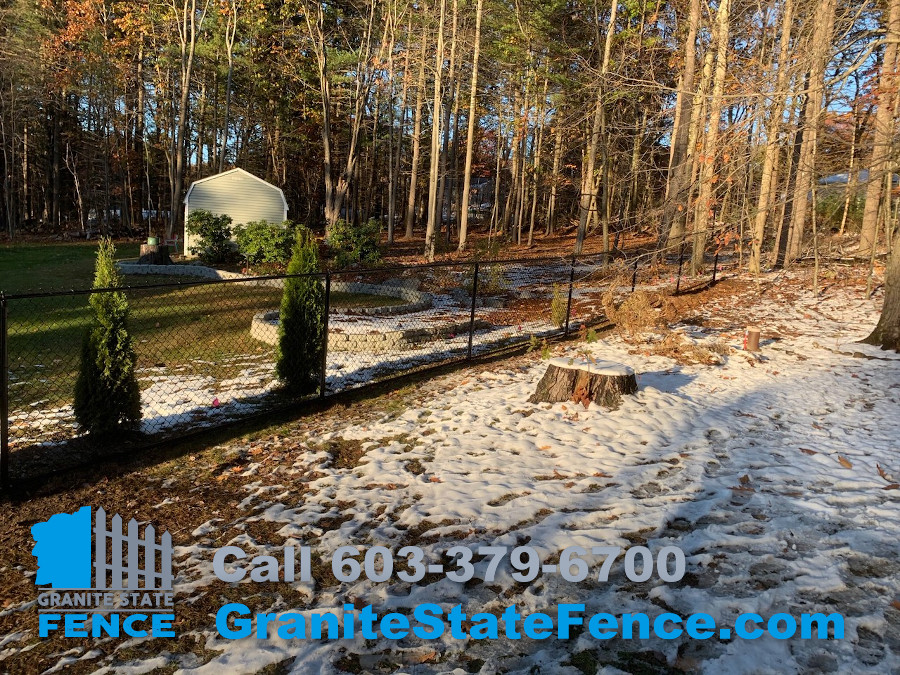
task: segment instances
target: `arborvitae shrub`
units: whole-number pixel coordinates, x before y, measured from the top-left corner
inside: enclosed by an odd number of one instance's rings
[[[285,279],[280,312],[279,342],[277,356],[277,373],[288,391],[294,394],[310,394],[318,388],[321,374],[323,350],[325,346],[325,290],[321,277],[308,277],[294,277]],[[311,232],[306,227],[298,227],[291,257],[287,270],[288,275],[312,274],[319,271],[319,260],[317,243]]]
[[[76,383],[74,402],[75,417],[81,428],[93,435],[104,435],[121,428],[136,428],[141,418],[140,390],[135,372],[136,356],[127,325],[129,310],[127,299],[122,291],[90,294],[89,304],[93,314],[92,324],[83,340],[79,373]],[[115,249],[111,239],[105,238],[100,241],[97,255],[95,276],[93,285],[95,289],[117,287],[122,284],[114,262]]]

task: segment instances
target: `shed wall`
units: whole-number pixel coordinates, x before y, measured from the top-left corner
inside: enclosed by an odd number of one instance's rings
[[[273,224],[279,224],[287,218],[281,191],[277,188],[236,170],[193,185],[187,199],[185,213],[186,218],[194,211],[206,210],[218,215],[229,215],[232,219],[232,227],[250,222],[264,220]],[[186,233],[185,250],[188,255],[195,238]]]

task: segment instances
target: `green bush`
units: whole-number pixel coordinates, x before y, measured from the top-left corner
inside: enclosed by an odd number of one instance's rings
[[[247,261],[248,265],[284,265],[289,261],[293,244],[295,238],[294,231],[295,225],[289,221],[285,221],[281,225],[271,224],[265,221],[259,221],[237,226],[234,230],[235,237],[239,252]]]
[[[308,394],[316,390],[320,380],[323,350],[325,346],[325,290],[321,279],[317,277],[292,277],[285,280],[280,312],[279,341],[277,355],[277,373],[288,391],[295,394]],[[289,275],[313,274],[319,271],[318,246],[311,232],[306,227],[297,227],[291,259],[287,269]]]
[[[488,262],[480,265],[478,276],[478,293],[479,297],[486,295],[500,295],[512,289],[512,285],[505,273],[503,264],[493,263]],[[463,274],[462,285],[466,292],[472,294],[474,275],[474,265]]]
[[[80,427],[94,436],[107,434],[120,428],[136,428],[141,418],[140,391],[135,372],[136,357],[127,325],[129,310],[127,299],[122,291],[90,294],[89,304],[93,314],[92,325],[83,339],[79,372],[75,386],[74,413]],[[110,239],[102,238],[98,248],[93,289],[119,287],[121,281],[114,262],[115,249]]]
[[[234,247],[231,241],[232,230],[231,226],[232,218],[227,215],[215,215],[205,210],[200,210],[190,213],[185,227],[188,233],[199,238],[198,245],[192,245],[189,249],[192,254],[197,255],[205,262],[214,264],[228,261],[234,259]]]
[[[357,265],[368,266],[377,265],[381,260],[381,252],[379,248],[380,232],[380,223],[374,219],[370,219],[366,224],[355,226],[343,220],[339,220],[332,226],[328,239],[329,245],[335,253],[335,265],[340,268],[345,268]]]
[[[816,213],[818,217],[819,228],[826,233],[832,230],[839,230],[843,216],[844,209],[846,205],[846,194],[842,191],[817,195],[816,206]],[[845,224],[845,230],[852,231],[859,231],[862,222],[865,200],[859,195],[851,196],[848,211],[847,220]]]

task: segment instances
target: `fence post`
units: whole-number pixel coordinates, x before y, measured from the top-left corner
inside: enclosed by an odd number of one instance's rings
[[[637,275],[639,259],[636,259],[634,265],[634,271],[632,277],[632,283],[631,290],[632,294],[635,291]]]
[[[570,330],[569,324],[570,322],[571,310],[574,280],[576,256],[572,256],[570,271],[566,316],[565,323],[565,330],[564,335],[568,337]]]
[[[474,329],[476,305],[478,287],[479,263],[477,260],[474,267],[472,295],[468,341],[467,359],[471,361],[473,354],[473,345]]]
[[[320,398],[324,398],[326,394],[326,385],[327,367],[328,345],[329,318],[330,310],[330,274],[326,269],[325,276],[325,305],[322,355],[320,381],[320,390],[319,394]]]
[[[684,251],[685,247],[683,241],[680,250],[679,263],[678,272],[678,276],[676,286],[675,294],[678,294],[680,291],[680,284],[682,275],[682,271],[684,259]]]
[[[715,255],[714,262],[714,267],[712,277],[712,284],[716,284],[717,272],[717,268],[719,256],[719,251],[717,250]]]
[[[8,356],[8,301],[4,294],[0,291],[0,488],[5,489],[9,487],[9,379]]]

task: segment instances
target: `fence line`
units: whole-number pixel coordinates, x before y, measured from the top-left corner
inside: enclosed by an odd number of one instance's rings
[[[135,448],[180,433],[237,420],[288,405],[273,382],[277,325],[265,323],[265,307],[279,307],[284,279],[316,278],[324,285],[324,342],[314,394],[321,398],[432,365],[464,361],[528,341],[569,335],[573,325],[601,319],[576,310],[576,300],[586,293],[605,291],[621,266],[604,264],[609,252],[594,255],[431,263],[413,266],[215,280],[208,279],[112,288],[0,295],[0,484],[9,485],[11,455],[29,469],[46,464],[50,473],[75,460],[64,456],[69,443],[79,442],[79,452],[92,444],[74,422],[71,399],[78,370],[78,344],[91,322],[86,303],[78,299],[97,293],[124,292],[131,311],[129,327],[137,346],[142,408],[141,432],[128,442]],[[392,316],[390,289],[403,285],[419,288],[435,302],[431,309]],[[643,255],[625,261],[632,293],[638,286]],[[379,292],[375,306],[348,307],[339,303],[372,302],[367,293],[349,292],[358,287]],[[715,282],[720,261],[716,253],[711,277],[698,278],[698,285]],[[674,290],[681,293],[684,250],[682,246]],[[577,265],[596,265],[589,275],[576,279]],[[352,277],[364,283],[332,283],[333,278]],[[252,322],[261,322],[262,332],[250,331]]]

